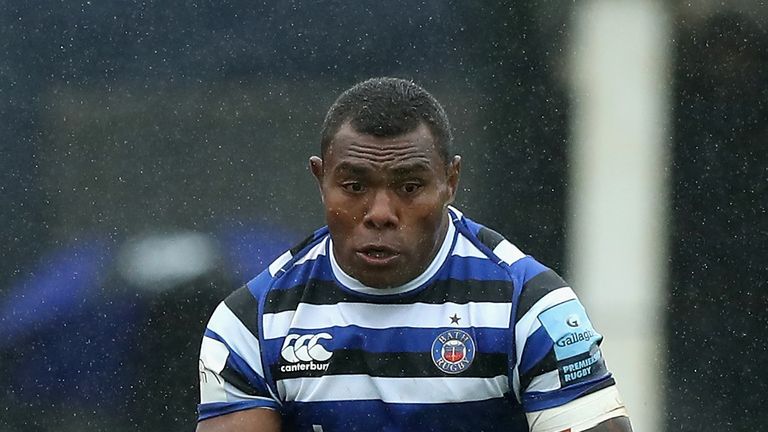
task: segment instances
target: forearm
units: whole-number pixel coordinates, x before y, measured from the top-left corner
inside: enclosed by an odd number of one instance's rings
[[[574,400],[564,405],[537,412],[532,412],[527,414],[530,432],[576,432],[591,431],[595,432],[632,431],[626,409],[615,386],[612,386]]]
[[[199,422],[197,426],[196,432],[280,432],[281,428],[281,419],[280,415],[277,411],[270,409],[256,409],[240,411],[225,415],[216,417]]]
[[[612,418],[601,423],[594,427],[589,429],[584,432],[631,432],[632,428],[628,417],[622,416],[618,417]]]

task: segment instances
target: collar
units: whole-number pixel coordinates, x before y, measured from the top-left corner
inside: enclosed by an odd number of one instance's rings
[[[432,261],[422,273],[410,281],[400,286],[388,288],[374,288],[365,285],[342,270],[337,261],[333,252],[332,238],[327,243],[327,250],[333,274],[336,279],[343,287],[355,292],[371,295],[382,296],[407,293],[418,288],[433,277],[438,271],[447,258],[453,245],[456,232],[453,215],[448,212],[449,222],[448,227],[440,248]]]

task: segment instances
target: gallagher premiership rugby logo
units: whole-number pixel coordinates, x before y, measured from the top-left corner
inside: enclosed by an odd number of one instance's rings
[[[462,372],[468,368],[474,359],[476,350],[474,341],[467,332],[460,330],[450,330],[442,333],[434,340],[431,351],[434,364],[442,371],[449,374],[457,374]]]

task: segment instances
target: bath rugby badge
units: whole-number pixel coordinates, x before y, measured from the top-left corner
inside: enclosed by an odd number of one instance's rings
[[[457,374],[462,372],[468,368],[474,359],[476,350],[475,342],[467,332],[460,330],[449,330],[440,334],[434,341],[432,345],[432,358],[435,365],[444,372],[450,374]]]

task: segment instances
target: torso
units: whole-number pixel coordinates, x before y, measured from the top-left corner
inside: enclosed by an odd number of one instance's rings
[[[333,430],[406,431],[439,430],[527,430],[524,416],[510,390],[509,376],[511,344],[510,320],[514,287],[505,271],[490,260],[451,254],[432,278],[422,286],[406,293],[383,296],[365,295],[344,287],[333,277],[325,244],[319,241],[314,252],[316,258],[294,267],[274,284],[264,300],[261,322],[265,371],[283,405],[284,420],[288,430],[302,431]]]

